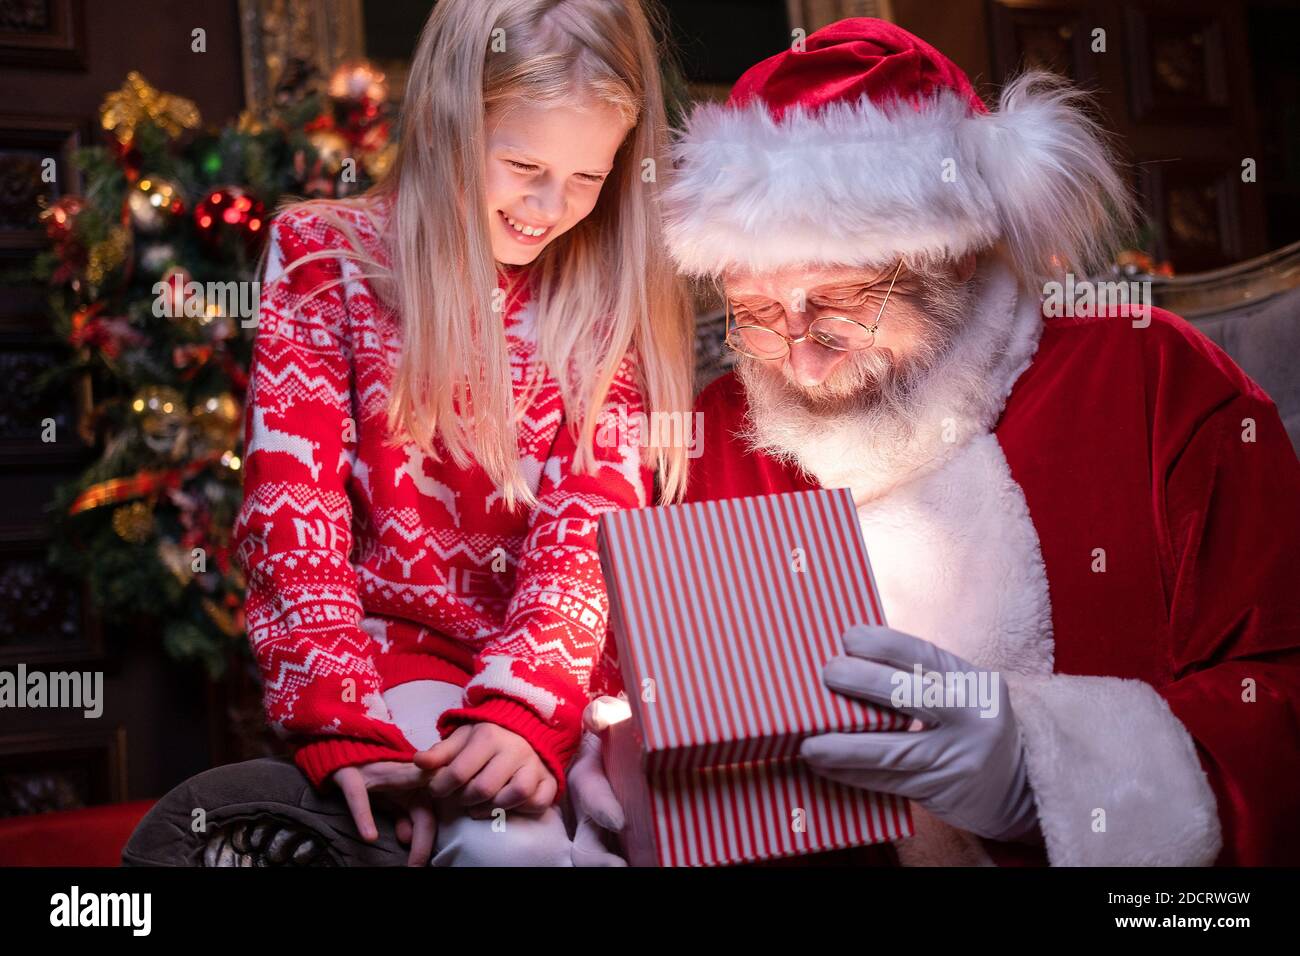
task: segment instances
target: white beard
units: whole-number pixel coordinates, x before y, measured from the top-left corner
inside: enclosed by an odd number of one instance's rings
[[[991,258],[980,261],[981,279],[974,288],[967,314],[946,349],[910,386],[892,390],[887,399],[845,411],[821,414],[788,399],[788,385],[764,369],[740,367],[749,400],[749,427],[745,435],[750,446],[799,466],[826,488],[851,487],[858,505],[884,494],[907,479],[937,467],[973,437],[989,431],[1001,413],[1011,386],[1031,360],[1041,332],[1041,309],[1035,297],[1021,287],[1012,271],[1000,260]]]

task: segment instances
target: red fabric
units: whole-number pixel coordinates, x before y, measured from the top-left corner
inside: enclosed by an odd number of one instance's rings
[[[819,484],[793,466],[784,464],[765,454],[746,452],[736,433],[744,427],[747,403],[743,386],[733,373],[728,373],[713,382],[699,394],[695,408],[704,425],[703,447],[706,453],[688,472],[687,502],[815,489]]]
[[[317,787],[321,787],[333,772],[343,767],[383,761],[411,761],[416,751],[396,727],[376,721],[377,726],[370,729],[376,740],[370,741],[343,737],[335,738],[323,737],[299,745],[294,754],[295,763]]]
[[[899,100],[915,105],[942,90],[953,91],[966,100],[975,114],[988,112],[965,73],[953,62],[929,44],[905,30],[886,21],[872,18],[847,18],[809,34],[801,52],[790,49],[761,61],[743,74],[732,89],[728,104],[740,107],[758,97],[776,120],[792,107],[801,107],[813,113],[832,103],[854,103],[865,96],[878,105]]]
[[[118,867],[121,863],[121,852],[139,822],[154,804],[152,799],[0,819],[0,866]]]
[[[1300,863],[1300,619],[1296,570],[1300,565],[1300,466],[1273,403],[1225,354],[1176,316],[1155,309],[1151,328],[1134,328],[1128,321],[1060,320],[1050,322],[1035,360],[1014,390],[996,434],[1029,505],[1047,567],[1056,644],[1056,669],[1064,673],[1134,677],[1153,684],[1191,734],[1216,796],[1224,837],[1223,864]],[[1106,548],[1107,573],[1091,572],[1091,550]],[[1242,701],[1244,679],[1257,684],[1257,702]],[[1242,441],[1245,419],[1255,422],[1255,442]]]
[[[527,738],[563,786],[562,770],[577,746],[592,672],[605,642],[608,606],[595,544],[598,514],[648,501],[653,479],[628,448],[595,447],[596,472],[579,474],[557,381],[537,363],[532,338],[525,327],[526,273],[501,284],[511,294],[503,315],[517,397],[540,372],[541,382],[518,426],[524,472],[537,476],[538,507],[508,512],[484,470],[387,444],[387,395],[400,344],[401,324],[363,279],[307,295],[340,275],[340,257],[327,256],[294,269],[283,282],[264,282],[247,412],[244,503],[235,525],[236,556],[248,579],[246,610],[249,634],[263,677],[268,720],[301,743],[296,761],[318,787],[338,767],[377,760],[409,760],[414,750],[388,716],[381,691],[413,678],[445,680],[467,687],[464,706],[442,717],[442,733],[467,720],[496,722]],[[313,213],[297,211],[274,220],[268,268],[272,276],[302,255],[346,246],[342,233]],[[623,364],[608,396],[607,414],[621,405],[631,417],[643,408],[630,359]],[[346,212],[370,254],[383,260],[382,223],[351,209]]]
[[[1224,843],[1219,864],[1257,865],[1300,862],[1300,631],[1300,593],[1295,576],[1300,563],[1300,467],[1272,401],[1215,346],[1175,315],[1156,309],[1149,328],[1134,328],[1129,320],[1049,320],[1036,356],[1013,390],[995,433],[1029,506],[1047,571],[1058,673],[1135,678],[1152,684],[1191,734],[1217,799]],[[786,491],[810,487],[796,470],[747,451],[733,437],[745,414],[743,390],[730,374],[705,390],[696,408],[705,414],[707,460],[692,471],[689,500]],[[1043,863],[1042,850],[985,842],[994,859],[1003,864]],[[1092,572],[1094,548],[1105,548],[1107,573]],[[1242,701],[1245,680],[1255,682],[1256,702]],[[1255,441],[1243,442],[1244,420],[1254,421]]]

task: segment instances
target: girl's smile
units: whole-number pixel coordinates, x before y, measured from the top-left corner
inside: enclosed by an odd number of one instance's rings
[[[506,224],[513,239],[525,245],[535,245],[542,244],[545,240],[552,227],[548,226],[534,226],[514,218],[502,210],[498,210],[498,214]]]

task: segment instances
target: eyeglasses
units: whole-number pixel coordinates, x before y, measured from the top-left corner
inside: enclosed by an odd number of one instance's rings
[[[793,338],[766,326],[755,324],[731,325],[731,303],[729,297],[724,296],[727,329],[726,344],[735,351],[752,358],[767,360],[784,358],[795,345],[810,339],[827,348],[839,351],[858,351],[873,347],[882,316],[902,266],[900,259],[874,322],[870,325],[845,316],[835,315],[820,316],[812,321],[802,337]]]

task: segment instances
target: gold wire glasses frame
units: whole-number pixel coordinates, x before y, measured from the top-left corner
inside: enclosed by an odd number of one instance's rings
[[[900,259],[874,322],[870,325],[845,316],[833,315],[820,316],[812,321],[802,337],[793,338],[766,326],[754,324],[731,326],[731,301],[724,295],[727,330],[725,343],[735,351],[752,358],[768,360],[785,358],[794,345],[810,339],[827,348],[839,351],[858,351],[873,347],[882,316],[902,265]]]

